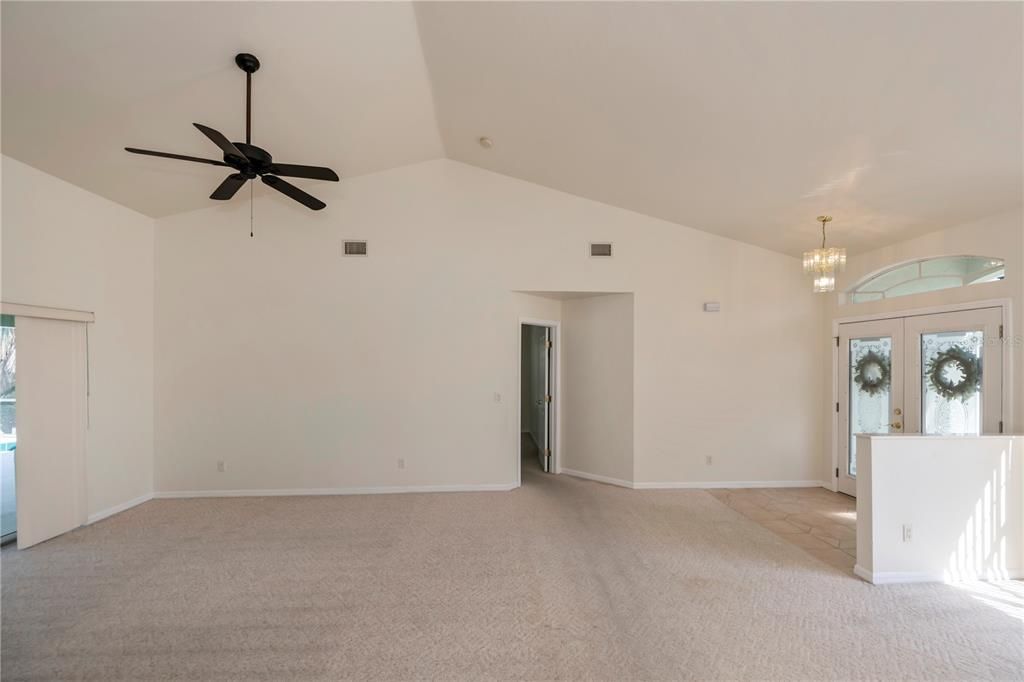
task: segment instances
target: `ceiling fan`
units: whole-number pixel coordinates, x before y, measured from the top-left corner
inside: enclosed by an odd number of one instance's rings
[[[241,53],[235,56],[235,64],[246,73],[246,143],[231,142],[219,131],[198,123],[192,124],[223,151],[223,161],[127,147],[126,151],[133,153],[229,167],[237,171],[226,178],[209,197],[215,200],[230,200],[245,183],[258,177],[267,185],[296,201],[313,210],[322,210],[326,204],[286,181],[279,176],[332,181],[339,181],[339,176],[329,168],[323,167],[276,163],[269,152],[251,144],[251,75],[260,68],[260,62],[253,54]]]

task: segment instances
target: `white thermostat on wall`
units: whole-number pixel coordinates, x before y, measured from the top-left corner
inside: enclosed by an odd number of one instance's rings
[[[721,304],[718,302],[705,302],[703,305],[704,312],[720,312],[721,308]]]

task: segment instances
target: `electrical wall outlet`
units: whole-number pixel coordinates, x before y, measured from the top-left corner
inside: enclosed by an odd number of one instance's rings
[[[222,473],[226,471],[226,465],[224,461],[223,460],[219,460],[218,462],[217,460],[217,471]]]
[[[706,458],[706,465],[711,466],[713,463],[713,459],[711,455],[707,455]]]
[[[902,527],[902,541],[905,543],[910,543],[912,540],[912,526],[909,524],[904,524]]]
[[[405,469],[405,462],[404,458],[400,458],[398,459],[397,460],[397,468],[401,470]]]

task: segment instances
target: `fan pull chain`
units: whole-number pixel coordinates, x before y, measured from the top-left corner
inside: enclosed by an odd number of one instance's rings
[[[249,182],[250,188],[250,238],[254,238],[253,223],[253,191],[254,193],[253,184],[255,184],[251,181]]]

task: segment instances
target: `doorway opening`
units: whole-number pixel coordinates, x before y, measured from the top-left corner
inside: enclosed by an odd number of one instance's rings
[[[549,321],[522,320],[520,326],[520,482],[532,474],[556,473],[555,433],[555,347],[558,323]]]

